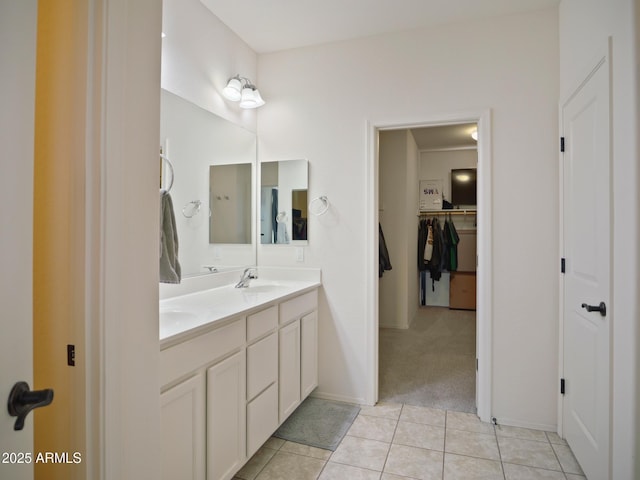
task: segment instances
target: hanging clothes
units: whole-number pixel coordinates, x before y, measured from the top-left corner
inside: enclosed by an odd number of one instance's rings
[[[451,271],[451,265],[452,259],[451,254],[452,250],[451,249],[452,245],[451,240],[451,223],[449,220],[445,220],[443,229],[444,241],[445,241],[444,268],[446,270]]]
[[[272,237],[270,243],[277,243],[278,223],[276,219],[278,215],[278,188],[272,188],[271,193],[271,213],[272,233]]]
[[[431,224],[433,235],[433,248],[431,258],[427,265],[432,279],[432,291],[435,291],[435,281],[439,281],[441,277],[443,266],[443,258],[444,236],[439,222],[437,218],[432,218]]]
[[[425,262],[430,262],[433,254],[433,245],[434,241],[433,228],[431,224],[427,221],[427,239],[424,250],[424,254],[423,254]]]
[[[277,224],[277,228],[276,243],[281,244],[290,244],[289,236],[287,228],[288,218],[286,212],[280,212],[276,217]]]
[[[428,267],[424,257],[424,252],[427,240],[428,232],[428,225],[426,219],[420,219],[419,222],[418,235],[417,258],[418,270],[421,272],[426,271]]]
[[[458,260],[457,247],[459,243],[460,239],[454,224],[450,217],[445,223],[445,230],[447,230],[448,255],[449,259],[447,269],[452,272],[457,270],[458,264]]]
[[[379,222],[379,277],[382,277],[385,270],[391,270],[392,268],[389,255],[381,225]]]

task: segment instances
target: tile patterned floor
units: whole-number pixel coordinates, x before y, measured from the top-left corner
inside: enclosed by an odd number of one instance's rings
[[[568,446],[556,433],[482,423],[472,414],[398,404],[381,404],[374,407],[364,407],[335,452],[324,450],[274,438],[267,441],[234,478],[244,480],[473,480],[587,480]]]

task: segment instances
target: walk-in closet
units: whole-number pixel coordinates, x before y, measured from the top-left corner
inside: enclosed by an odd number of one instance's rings
[[[404,129],[384,130],[379,131],[379,165],[378,204],[380,231],[379,315],[379,402],[401,403],[468,412],[476,412],[476,321],[477,205],[477,125],[472,123]]]

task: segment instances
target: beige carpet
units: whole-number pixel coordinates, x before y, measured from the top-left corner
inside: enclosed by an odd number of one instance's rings
[[[379,334],[379,401],[430,407],[472,413],[476,413],[475,402],[475,367],[476,311],[451,310],[440,307],[421,307],[410,328],[406,330],[381,328]]]

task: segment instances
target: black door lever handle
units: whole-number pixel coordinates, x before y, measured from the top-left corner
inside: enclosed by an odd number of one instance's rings
[[[47,389],[35,391],[31,391],[29,385],[25,382],[21,381],[16,383],[11,390],[8,401],[8,411],[11,416],[17,417],[14,426],[14,430],[22,430],[24,426],[25,417],[34,409],[52,404],[54,393],[52,389]]]
[[[604,302],[600,302],[600,304],[596,306],[592,305],[589,305],[585,303],[582,304],[582,308],[585,308],[588,312],[592,312],[597,311],[602,315],[600,316],[606,316],[606,305]]]

